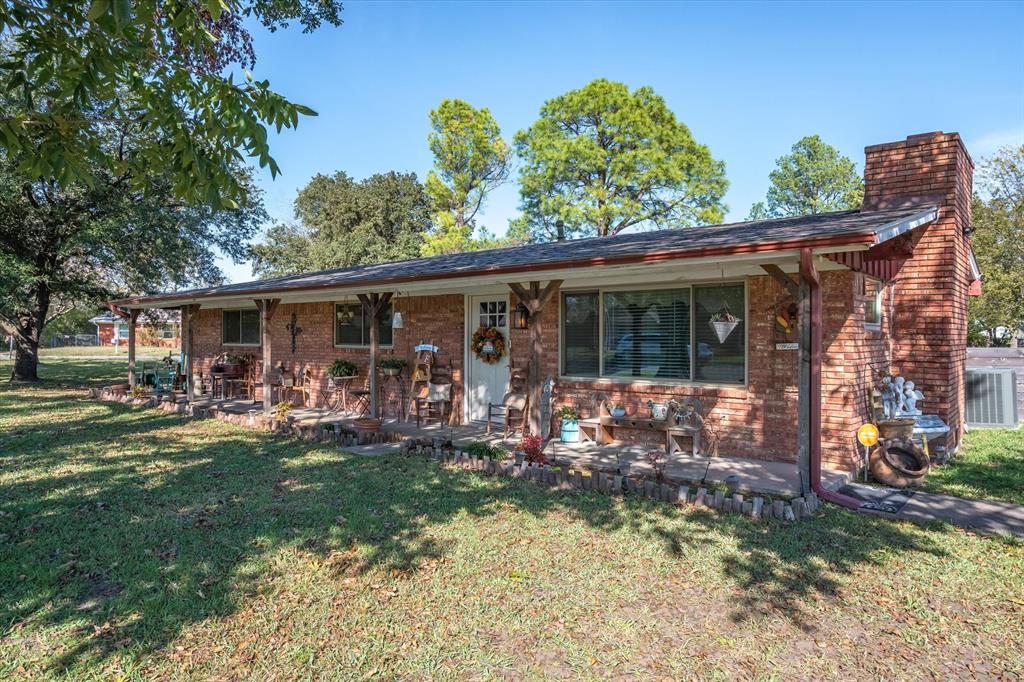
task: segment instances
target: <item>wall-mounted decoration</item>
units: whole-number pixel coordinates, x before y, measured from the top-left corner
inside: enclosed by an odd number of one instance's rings
[[[403,328],[403,320],[401,312],[395,311],[392,317],[392,329],[399,329]]]
[[[471,345],[473,351],[477,358],[488,364],[494,364],[501,360],[506,354],[506,346],[504,337],[496,327],[481,327],[473,333]]]
[[[290,321],[286,324],[286,328],[291,336],[291,352],[294,354],[296,350],[296,337],[302,332],[302,328],[298,326],[296,313],[293,311],[290,317]]]
[[[787,298],[773,308],[773,338],[776,350],[799,350],[799,309],[795,299]]]

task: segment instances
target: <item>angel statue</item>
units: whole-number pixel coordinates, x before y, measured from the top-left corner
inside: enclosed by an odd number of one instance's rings
[[[916,408],[916,403],[924,398],[923,393],[917,390],[913,381],[907,381],[904,386],[903,391],[903,399],[906,407],[904,413],[910,416],[918,416],[922,414],[921,410]]]

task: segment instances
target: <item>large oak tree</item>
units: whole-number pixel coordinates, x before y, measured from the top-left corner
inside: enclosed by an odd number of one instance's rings
[[[357,182],[342,171],[331,176],[317,175],[299,192],[295,202],[295,214],[298,224],[279,224],[268,230],[264,241],[252,248],[253,270],[260,277],[271,277],[355,265],[401,260],[417,257],[430,224],[428,202],[423,186],[414,173],[398,173],[394,171],[375,175]]]
[[[713,159],[708,148],[695,140],[686,125],[678,121],[663,99],[647,86],[631,91],[626,85],[600,79],[544,103],[539,118],[530,128],[515,135],[515,147],[521,160],[520,183],[522,217],[513,223],[513,233],[534,240],[551,240],[561,232],[568,237],[614,235],[629,228],[660,228],[719,223],[726,212],[722,200],[728,185],[723,162]]]

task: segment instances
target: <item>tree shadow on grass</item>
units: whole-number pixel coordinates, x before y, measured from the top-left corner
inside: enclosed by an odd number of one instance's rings
[[[668,555],[681,556],[702,543],[720,542],[723,532],[735,538],[736,551],[723,560],[722,573],[740,588],[732,616],[737,621],[779,610],[799,626],[809,622],[806,606],[814,597],[832,595],[839,579],[891,548],[938,554],[922,534],[879,520],[832,511],[813,522],[788,526],[637,500],[620,500],[579,491],[553,492],[522,481],[448,470],[419,457],[389,455],[368,459],[322,445],[251,432],[215,421],[198,422],[119,404],[104,404],[104,413],[8,443],[14,450],[0,459],[6,469],[16,471],[0,500],[0,590],[6,597],[0,609],[0,644],[24,629],[47,627],[73,629],[66,648],[47,657],[50,671],[96,664],[114,652],[130,647],[134,655],[159,651],[191,624],[237,613],[273,575],[271,556],[287,549],[316,559],[350,575],[379,570],[415,573],[426,561],[443,557],[448,549],[432,530],[465,513],[485,523],[506,504],[539,518],[569,518],[603,531],[627,531],[660,544]],[[63,460],[70,455],[89,464],[69,468]]]

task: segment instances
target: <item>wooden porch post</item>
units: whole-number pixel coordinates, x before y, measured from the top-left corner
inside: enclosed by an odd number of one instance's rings
[[[379,338],[378,315],[392,298],[392,293],[359,294],[358,298],[363,306],[364,314],[370,318],[370,356],[369,361],[370,401],[371,417],[380,419],[379,410],[378,379],[376,369],[379,350]]]
[[[806,280],[805,265],[801,263],[801,276],[798,291],[800,364],[799,369],[798,404],[798,469],[800,476],[801,494],[807,494],[811,489],[810,465],[811,455],[811,440],[815,435],[812,426],[812,412],[815,403],[812,399],[812,392],[814,385],[812,381],[813,364],[812,345],[812,318],[810,286]]]
[[[180,307],[181,315],[181,335],[184,358],[184,364],[186,403],[192,403],[194,397],[193,374],[194,369],[193,352],[193,317],[199,306],[195,305],[186,305]]]
[[[272,365],[271,329],[270,325],[272,318],[281,299],[254,299],[260,314],[262,362],[263,408],[265,414],[270,414],[272,406],[272,389],[271,385]]]
[[[529,361],[527,377],[527,390],[529,402],[529,425],[531,434],[538,435],[542,434],[541,423],[541,403],[543,387],[543,374],[541,365],[543,352],[539,314],[559,289],[562,280],[550,280],[543,290],[540,289],[540,282],[536,281],[529,282],[529,291],[519,283],[509,283],[509,287],[529,312],[528,326],[529,334]]]
[[[134,387],[136,384],[135,367],[136,361],[136,323],[141,310],[132,308],[129,312],[128,345],[128,382],[130,387]]]

